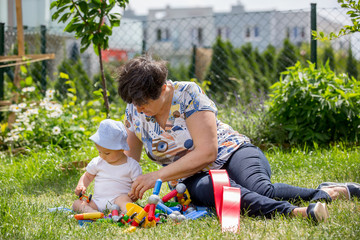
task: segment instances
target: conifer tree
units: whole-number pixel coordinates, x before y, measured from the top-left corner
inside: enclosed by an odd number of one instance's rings
[[[211,81],[210,90],[212,94],[214,94],[223,92],[227,92],[232,90],[232,84],[229,83],[229,78],[227,74],[229,71],[229,64],[228,66],[230,56],[229,56],[226,45],[221,39],[222,38],[217,38],[215,43],[212,48],[213,50],[212,60],[207,74],[205,80]]]
[[[349,76],[349,77],[353,77],[357,79],[358,75],[357,65],[357,61],[354,57],[352,52],[351,45],[349,45],[348,52],[347,61],[346,70]]]
[[[256,51],[258,50],[253,50],[251,43],[247,43],[241,47],[241,50],[242,54],[248,63],[249,68],[248,71],[250,71],[254,81],[254,87],[256,91],[263,91],[265,86],[267,85],[263,74],[260,69],[259,64],[257,63],[256,54],[257,56]]]
[[[276,64],[277,74],[277,78],[279,77],[281,72],[285,71],[287,68],[288,67],[295,65],[295,64],[299,59],[299,58],[296,51],[296,47],[292,44],[288,38],[286,38],[283,43],[283,47],[280,51],[278,56]]]
[[[80,58],[76,59],[78,60],[64,59],[58,67],[58,71],[69,75],[69,79],[74,82],[77,90],[76,94],[78,99],[88,100],[92,99],[93,85],[89,77],[84,69]],[[67,93],[68,86],[65,82],[69,80],[65,79],[59,77],[55,84],[55,88],[59,90],[60,98],[65,98]]]
[[[273,45],[269,44],[263,53],[263,57],[265,61],[265,66],[267,69],[267,76],[268,80],[270,83],[274,83],[277,81],[276,76],[274,73],[276,72],[276,63],[275,59],[276,53],[276,49]]]
[[[334,52],[332,47],[329,43],[329,45],[325,47],[324,52],[323,61],[324,65],[327,61],[329,62],[329,66],[332,71],[336,70],[335,69],[335,61]]]

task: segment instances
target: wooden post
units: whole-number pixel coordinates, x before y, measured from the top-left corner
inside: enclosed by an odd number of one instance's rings
[[[20,0],[16,0],[16,10],[17,28],[18,47],[18,54],[19,56],[23,56],[25,55],[24,42],[23,23],[22,16],[22,1]]]
[[[22,56],[21,57],[25,55],[24,40],[23,26],[22,13],[22,1],[20,0],[16,0],[16,19],[17,29],[18,49],[18,56]],[[15,87],[20,88],[20,65],[16,65],[15,67],[14,78],[14,83]],[[15,102],[17,98],[18,97],[15,97]]]
[[[22,57],[25,56],[24,41],[23,25],[22,16],[22,1],[20,0],[16,0],[16,20],[17,30],[18,50],[18,56]],[[14,75],[14,86],[19,89],[20,89],[20,66],[22,65],[17,65],[15,66]],[[9,128],[12,128],[12,124],[16,121],[16,116],[14,112],[11,112],[8,117],[8,124]],[[13,102],[17,103],[18,101],[19,95],[16,91],[12,97],[12,102]],[[18,63],[22,61],[22,60],[18,61],[16,62]]]
[[[20,66],[26,63],[34,62],[39,61],[43,61],[49,59],[54,59],[56,55],[52,54],[43,54],[47,50],[42,48],[42,54],[37,54],[25,55],[24,40],[23,24],[22,15],[22,0],[16,0],[16,16],[17,32],[18,54],[15,56],[0,56],[0,69],[3,69],[5,67],[15,66],[14,77],[14,86],[19,89],[20,87]],[[6,101],[6,105],[10,105],[12,103],[18,103],[19,94],[15,91],[13,94],[11,101]],[[11,124],[15,122],[16,116],[14,112],[11,112],[8,117],[8,127],[11,128]],[[16,60],[16,63],[2,64],[8,62],[12,62]],[[45,34],[44,30],[41,32]]]

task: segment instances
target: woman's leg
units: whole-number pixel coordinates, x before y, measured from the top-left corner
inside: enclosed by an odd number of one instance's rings
[[[251,216],[264,216],[269,217],[276,213],[284,214],[287,215],[291,214],[292,210],[297,208],[286,201],[278,201],[248,190],[247,188],[243,187],[236,183],[232,180],[230,180],[231,186],[236,187],[241,189],[241,208],[243,212],[247,212]],[[186,179],[184,182],[190,194],[192,201],[195,205],[204,206],[212,208],[215,208],[214,192],[211,178],[208,172],[203,172]]]
[[[235,152],[223,168],[227,170],[229,176],[233,181],[242,186],[261,195],[266,196],[270,198],[282,200],[297,200],[301,199],[307,201],[324,200],[331,201],[330,196],[324,191],[320,190],[297,187],[281,183],[271,183],[271,171],[269,163],[262,151],[258,148],[251,144],[245,144]]]

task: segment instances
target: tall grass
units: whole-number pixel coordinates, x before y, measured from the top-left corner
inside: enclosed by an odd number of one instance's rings
[[[124,229],[112,224],[91,224],[86,227],[80,227],[75,219],[69,216],[68,212],[49,212],[48,208],[64,206],[70,208],[76,197],[73,191],[83,170],[76,169],[62,170],[64,164],[94,157],[97,153],[93,146],[84,144],[83,148],[66,151],[49,148],[37,152],[29,150],[28,154],[13,156],[4,154],[0,155],[0,239],[147,239],[360,239],[360,201],[357,199],[353,201],[338,200],[331,203],[329,209],[331,217],[328,222],[315,225],[306,220],[299,218],[288,218],[278,215],[270,219],[241,216],[240,230],[238,234],[228,233],[221,233],[221,227],[216,217],[209,217],[192,221],[186,221],[179,224],[170,222],[148,229],[139,229],[132,233],[123,233]],[[282,150],[278,148],[269,149],[266,153],[273,170],[273,182],[282,182],[297,185],[303,187],[315,187],[323,181],[360,182],[360,147],[346,147],[340,144],[332,147],[318,149],[295,148],[288,150]],[[145,173],[159,168],[145,157],[142,166]],[[145,198],[138,203],[144,205],[151,191],[147,191]],[[163,186],[161,194],[167,193],[168,189]],[[89,192],[93,191],[91,185]]]

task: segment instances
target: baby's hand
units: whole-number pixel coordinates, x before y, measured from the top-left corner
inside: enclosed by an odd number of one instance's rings
[[[129,193],[128,194],[129,198],[133,201],[131,202],[135,202],[139,199],[137,198],[133,195]]]
[[[85,194],[86,190],[86,187],[83,185],[78,185],[75,189],[75,193],[78,197],[80,194],[80,193]]]

